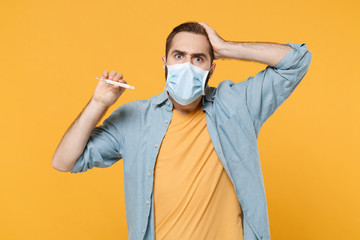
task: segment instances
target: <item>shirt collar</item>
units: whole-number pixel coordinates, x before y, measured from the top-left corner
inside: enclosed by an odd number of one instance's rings
[[[155,97],[154,102],[154,104],[159,105],[166,101],[168,98],[169,100],[168,94],[166,88],[164,88],[163,92]]]

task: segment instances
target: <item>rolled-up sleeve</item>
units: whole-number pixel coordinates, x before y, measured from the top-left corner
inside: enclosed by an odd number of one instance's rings
[[[118,130],[112,122],[110,117],[104,121],[103,124],[93,129],[86,146],[83,152],[76,162],[73,168],[70,172],[73,173],[84,172],[95,167],[104,168],[108,167],[112,165],[121,159],[122,140]]]
[[[249,77],[246,81],[245,87],[246,101],[249,111],[257,126],[258,131],[263,124],[274,112],[290,95],[298,85],[308,71],[312,58],[311,52],[307,49],[306,44],[285,43],[293,48],[291,49],[276,66],[272,67],[268,66],[266,69],[260,72],[253,77]]]

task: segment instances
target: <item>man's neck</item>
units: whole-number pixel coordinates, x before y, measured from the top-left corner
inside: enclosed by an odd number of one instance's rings
[[[171,96],[172,95],[168,94],[171,101],[172,101],[174,110],[175,110],[184,115],[185,115],[199,109],[197,108],[202,106],[202,96],[201,96],[195,100],[195,101],[188,105],[181,105],[176,102]]]

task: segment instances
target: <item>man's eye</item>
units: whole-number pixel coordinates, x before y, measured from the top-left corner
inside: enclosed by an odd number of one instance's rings
[[[200,57],[196,57],[195,60],[199,62],[200,61],[202,61],[202,58]]]
[[[180,59],[182,56],[180,54],[176,54],[175,57],[176,58]]]

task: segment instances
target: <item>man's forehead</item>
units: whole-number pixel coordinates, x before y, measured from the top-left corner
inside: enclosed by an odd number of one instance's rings
[[[209,42],[205,36],[204,35],[187,32],[181,32],[177,34],[173,38],[172,42],[171,47],[169,52],[171,53],[175,51],[176,50],[184,52],[191,54],[204,54],[209,55],[209,50],[210,46]]]

